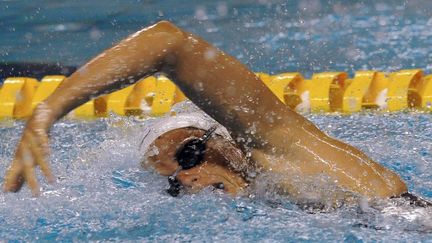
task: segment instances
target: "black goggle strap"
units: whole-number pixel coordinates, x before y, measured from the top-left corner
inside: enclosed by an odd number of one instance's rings
[[[177,169],[172,175],[168,177],[169,187],[167,191],[171,196],[176,197],[178,196],[182,187],[181,183],[178,181],[176,177],[181,170],[183,170],[182,166],[180,165]],[[205,133],[201,138],[197,139],[199,141],[204,144],[210,139],[212,134],[216,131],[217,128],[218,127],[214,126],[205,132]],[[201,163],[201,161],[197,161],[194,165],[194,166],[189,168],[189,169]],[[186,149],[185,148],[184,146],[180,151],[177,152],[177,154],[181,154],[181,150],[182,150]],[[181,158],[183,160],[188,158]],[[204,151],[200,151],[201,154]]]
[[[211,138],[212,134],[216,131],[217,127],[218,126],[214,126],[212,127],[205,132],[205,134],[199,139],[204,143],[205,143]]]

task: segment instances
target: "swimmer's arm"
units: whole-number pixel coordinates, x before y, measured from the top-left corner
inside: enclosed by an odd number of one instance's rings
[[[170,58],[174,53],[185,37],[184,32],[168,22],[161,22],[155,25],[137,32],[113,47],[103,52],[62,82],[53,94],[37,107],[28,121],[21,140],[17,148],[14,160],[6,174],[3,187],[4,191],[18,191],[26,180],[34,196],[39,193],[39,186],[35,176],[35,166],[39,165],[42,171],[49,181],[54,181],[53,176],[47,162],[49,143],[48,133],[53,123],[74,109],[92,98],[120,89],[156,72],[161,71],[171,65]]]
[[[239,144],[244,145],[242,141],[252,141],[256,144],[262,143],[263,136],[269,128],[281,122],[295,125],[299,122],[308,122],[296,113],[286,108],[256,76],[253,72],[234,58],[224,53],[200,38],[184,31],[168,22],[162,22],[137,32],[96,57],[62,82],[55,92],[37,107],[27,122],[22,138],[17,148],[14,160],[6,174],[3,187],[5,191],[18,191],[26,181],[35,196],[39,193],[39,186],[35,176],[35,166],[39,166],[49,181],[53,181],[53,176],[47,162],[49,143],[48,133],[53,123],[77,107],[83,104],[92,98],[111,92],[132,84],[142,78],[158,72],[164,72],[174,81],[191,100],[228,129],[234,136],[242,138]],[[259,102],[259,109],[255,112],[255,108]],[[249,122],[255,120],[264,120],[261,122]]]
[[[52,124],[75,108],[95,97],[115,91],[135,83],[142,78],[148,76],[155,74],[170,65],[169,60],[184,38],[183,32],[169,22],[162,22],[144,29],[130,36],[111,48],[103,52],[79,69],[64,81],[49,98],[38,107],[36,113],[43,113],[47,115],[48,119],[45,123],[44,129],[49,130]]]

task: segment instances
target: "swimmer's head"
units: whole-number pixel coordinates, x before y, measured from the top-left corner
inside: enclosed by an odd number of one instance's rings
[[[204,188],[211,186],[215,188],[221,189],[231,194],[237,194],[243,190],[246,185],[246,183],[242,176],[233,169],[228,158],[227,153],[236,154],[237,156],[243,154],[231,142],[217,135],[215,135],[206,142],[205,151],[200,158],[196,158],[198,163],[191,165],[183,164],[186,168],[181,168],[179,162],[179,152],[184,151],[185,146],[193,141],[203,137],[206,131],[195,128],[189,127],[171,130],[159,136],[151,145],[146,154],[146,160],[143,166],[148,167],[152,167],[162,175],[167,176],[171,176],[170,181],[171,187],[175,186],[183,188],[187,191],[194,193],[199,191]],[[175,190],[174,190],[172,195],[175,194]]]

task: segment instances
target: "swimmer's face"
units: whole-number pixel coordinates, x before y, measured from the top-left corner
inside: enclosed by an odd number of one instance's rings
[[[199,191],[204,188],[211,186],[221,189],[231,194],[237,194],[242,191],[246,184],[241,176],[226,167],[228,163],[222,153],[226,151],[217,150],[213,145],[215,139],[223,139],[222,137],[213,138],[208,141],[203,163],[190,169],[180,171],[177,176],[177,179],[188,192],[194,193]],[[179,166],[178,162],[175,159],[175,155],[178,149],[180,149],[185,142],[192,138],[197,138],[202,136],[205,131],[194,128],[183,128],[170,131],[157,138],[152,144],[147,155],[147,160],[144,167],[152,167],[162,175],[169,176],[175,172]]]

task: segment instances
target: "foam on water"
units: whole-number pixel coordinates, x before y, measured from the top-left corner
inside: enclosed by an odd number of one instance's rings
[[[282,241],[315,240],[353,241],[358,240],[429,240],[432,235],[432,210],[413,208],[400,202],[385,202],[381,205],[370,206],[366,201],[355,207],[346,207],[326,213],[312,213],[300,209],[285,197],[274,194],[259,194],[246,198],[232,198],[210,188],[194,195],[184,195],[179,198],[173,198],[166,193],[167,179],[153,172],[141,170],[139,146],[145,129],[152,121],[129,118],[112,117],[107,119],[87,122],[60,121],[52,129],[52,168],[58,179],[56,184],[49,186],[39,174],[43,192],[40,198],[31,198],[28,188],[17,194],[0,194],[0,231],[3,239],[78,240],[178,240],[237,241],[275,240]],[[379,114],[366,113],[349,116],[332,116],[307,115],[317,124],[328,133],[360,148],[375,159],[398,172],[407,181],[413,193],[432,198],[432,168],[431,142],[432,128],[430,115],[417,113]],[[15,127],[0,128],[1,141],[9,141],[0,143],[0,171],[4,171],[9,163],[23,124],[18,122]],[[187,104],[176,111],[196,110]]]

